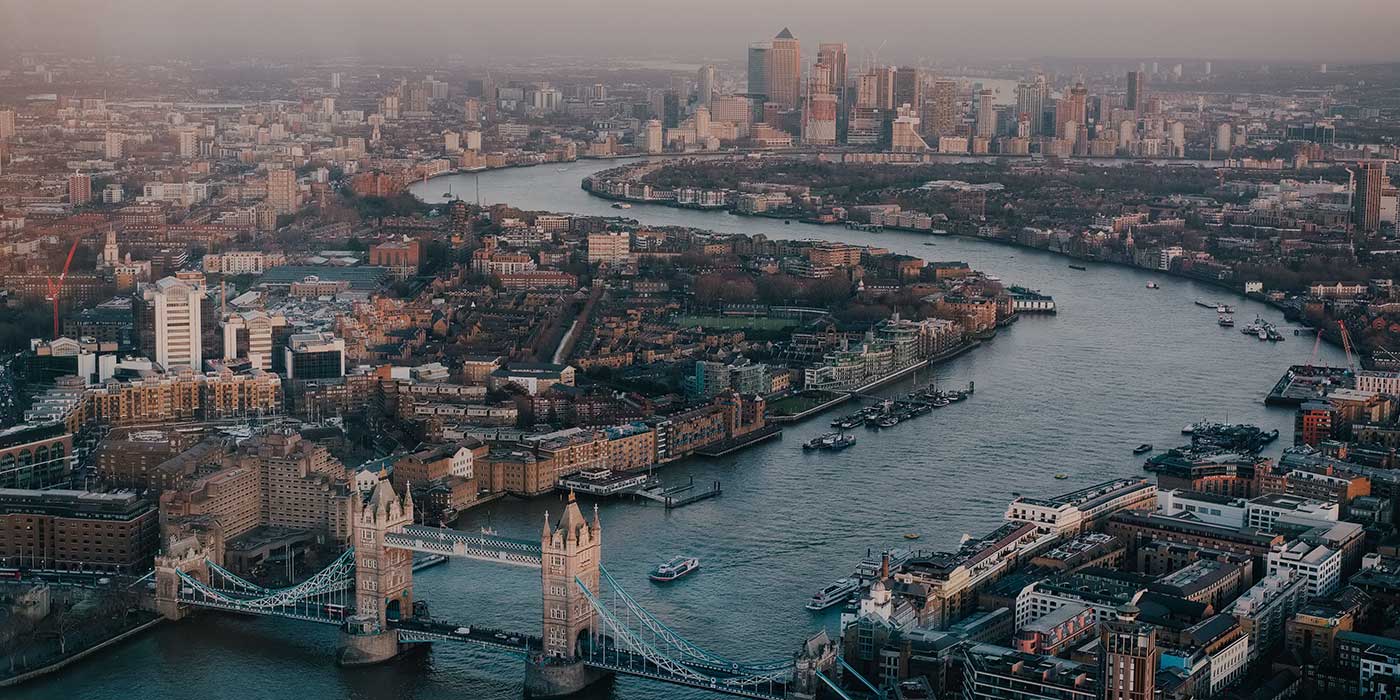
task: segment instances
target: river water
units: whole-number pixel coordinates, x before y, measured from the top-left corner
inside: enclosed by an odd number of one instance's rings
[[[481,200],[532,209],[634,217],[645,223],[875,245],[930,259],[967,261],[975,268],[1056,297],[1058,316],[1024,318],[987,344],[933,370],[945,387],[977,382],[974,398],[879,433],[858,431],[859,445],[837,454],[803,454],[800,443],[827,429],[830,414],[786,429],[783,438],[722,459],[685,461],[662,472],[667,480],[723,481],[724,496],[670,512],[654,504],[602,503],[604,564],[632,594],[681,633],[732,658],[763,660],[790,654],[813,630],[835,626],[839,608],[815,615],[802,608],[810,593],[851,570],[868,548],[906,544],[903,533],[920,533],[922,548],[955,548],[963,533],[982,533],[998,525],[1013,492],[1046,495],[1141,471],[1131,447],[1147,441],[1163,448],[1181,443],[1181,426],[1205,418],[1254,423],[1283,433],[1274,453],[1292,437],[1292,411],[1264,406],[1261,399],[1287,366],[1308,360],[1314,343],[1286,332],[1287,342],[1269,344],[1217,326],[1214,313],[1193,305],[1194,298],[1227,299],[1220,289],[1125,267],[1093,265],[1085,272],[1070,270],[1062,256],[974,240],[892,232],[874,233],[647,205],[622,213],[579,189],[581,177],[614,164],[594,162],[497,171],[479,175]],[[6,698],[105,700],[116,697],[305,700],[312,697],[513,699],[521,696],[521,660],[444,644],[426,654],[383,667],[348,670],[333,665],[334,629],[296,622],[205,615],[164,627],[62,671],[59,675],[6,692]],[[456,561],[416,574],[416,591],[437,617],[539,633],[539,585],[537,572]],[[463,517],[462,528],[494,527],[505,536],[537,538],[545,510],[560,512],[558,498],[500,501]],[[712,697],[708,693],[622,678],[593,691],[593,697],[633,700]],[[703,570],[666,588],[649,583],[644,573],[658,562],[681,552],[702,558]],[[478,178],[469,174],[422,183],[414,191],[431,202],[448,190],[474,198]],[[1284,326],[1280,312],[1243,298],[1229,298],[1242,325],[1258,315]],[[1323,345],[1320,359],[1340,363],[1339,350]]]

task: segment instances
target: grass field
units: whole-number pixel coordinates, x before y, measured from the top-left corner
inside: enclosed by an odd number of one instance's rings
[[[684,327],[700,326],[707,329],[730,330],[781,330],[798,326],[798,321],[793,319],[739,316],[706,316],[682,315],[675,318],[675,322]]]
[[[824,391],[813,391],[789,396],[769,402],[766,409],[771,415],[780,416],[787,416],[794,415],[813,408],[837,397],[836,393]]]

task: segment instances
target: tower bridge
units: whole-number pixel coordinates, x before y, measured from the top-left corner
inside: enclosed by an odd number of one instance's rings
[[[331,564],[299,584],[277,590],[258,586],[223,568],[219,543],[203,544],[192,537],[170,544],[156,560],[157,608],[166,618],[179,619],[198,609],[222,610],[337,625],[342,630],[338,662],[351,667],[392,661],[407,644],[462,643],[525,657],[525,688],[534,698],[570,695],[610,675],[621,674],[759,700],[815,698],[820,690],[845,699],[849,697],[834,679],[844,671],[835,646],[822,632],[795,654],[759,662],[735,660],[696,645],[649,612],[611,576],[601,562],[602,526],[595,507],[591,521],[585,517],[571,493],[561,518],[553,522],[546,513],[539,542],[415,525],[411,495],[398,495],[388,482],[379,482],[366,500],[355,505],[352,545]],[[536,635],[414,615],[412,553],[423,552],[488,563],[541,570],[541,634]]]

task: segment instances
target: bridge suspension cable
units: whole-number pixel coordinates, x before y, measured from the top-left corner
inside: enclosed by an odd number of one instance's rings
[[[208,561],[211,582],[205,583],[183,571],[176,572],[181,582],[177,597],[180,601],[191,605],[337,624],[353,611],[354,552],[352,547],[326,567],[302,583],[279,589],[267,589],[251,583]]]

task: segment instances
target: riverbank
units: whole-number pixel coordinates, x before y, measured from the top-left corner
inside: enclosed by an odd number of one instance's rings
[[[55,672],[84,659],[91,655],[127,640],[155,627],[166,620],[162,617],[157,617],[106,640],[83,649],[46,666],[5,679],[0,679],[0,687],[8,687],[17,686]]]

